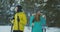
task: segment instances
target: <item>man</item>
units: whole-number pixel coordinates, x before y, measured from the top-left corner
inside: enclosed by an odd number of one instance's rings
[[[25,14],[22,10],[22,6],[18,5],[17,5],[15,9],[16,13],[13,20],[13,32],[23,32],[24,28],[24,27],[27,23],[27,19]]]

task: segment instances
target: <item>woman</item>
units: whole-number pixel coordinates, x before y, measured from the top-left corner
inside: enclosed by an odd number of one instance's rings
[[[42,26],[46,24],[46,19],[43,17],[42,16],[40,13],[40,11],[38,11],[35,16],[35,13],[34,15],[30,17],[30,25],[32,28],[32,32],[43,32],[43,29],[42,31],[43,27]]]
[[[23,32],[24,28],[24,27],[27,23],[27,19],[25,14],[22,10],[22,7],[19,5],[17,5],[15,9],[16,13],[13,20],[12,19],[13,23],[13,32]]]

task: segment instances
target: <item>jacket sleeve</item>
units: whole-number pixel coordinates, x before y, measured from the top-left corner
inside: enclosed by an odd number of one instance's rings
[[[12,24],[14,23],[15,19],[15,14],[13,18],[11,19],[13,20],[10,20]]]
[[[29,25],[32,26],[32,22],[34,18],[34,16],[31,16],[30,18]]]
[[[46,20],[43,16],[42,18],[42,25],[45,26],[46,26]]]
[[[22,17],[23,19],[23,25],[26,25],[27,23],[27,18],[25,14],[25,12],[22,16],[24,17]]]

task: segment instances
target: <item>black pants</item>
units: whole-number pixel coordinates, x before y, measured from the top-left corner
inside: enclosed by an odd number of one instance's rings
[[[22,32],[24,31],[18,30],[13,30],[13,32]]]

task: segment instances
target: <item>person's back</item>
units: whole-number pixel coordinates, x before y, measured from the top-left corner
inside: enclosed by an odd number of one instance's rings
[[[35,20],[35,16],[31,16],[30,19],[30,25],[32,28],[32,32],[42,32],[42,25],[45,25],[46,24],[46,20],[43,18],[45,17],[39,16],[40,20],[38,21]],[[32,25],[32,23],[33,23],[33,24]]]
[[[21,13],[16,13],[15,18],[15,23],[16,23],[14,27],[19,25],[18,24],[17,21],[18,23],[17,18],[18,16],[19,18],[20,22],[19,20],[20,26],[20,30],[23,30],[24,25],[26,25],[27,21],[26,16],[24,12],[19,12]],[[17,27],[16,29],[18,29]]]

